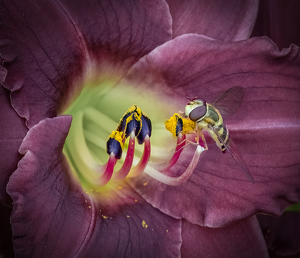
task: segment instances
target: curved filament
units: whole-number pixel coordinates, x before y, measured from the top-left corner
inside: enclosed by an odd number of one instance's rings
[[[200,157],[201,153],[205,150],[202,146],[198,145],[197,146],[197,147],[191,162],[187,168],[180,177],[171,177],[166,175],[151,167],[147,166],[144,172],[153,178],[165,184],[175,186],[187,181],[195,169]]]
[[[125,178],[128,174],[132,166],[134,156],[135,140],[135,134],[133,131],[130,135],[129,143],[127,152],[125,160],[122,166],[118,171],[114,172],[112,179],[121,180]]]
[[[114,153],[111,153],[109,157],[109,158],[108,162],[104,165],[104,171],[102,175],[100,176],[99,181],[99,185],[102,186],[107,184],[110,180],[112,176],[115,164],[116,164],[117,160],[115,157]]]
[[[155,167],[154,168],[159,171],[164,171],[169,169],[173,166],[175,165],[179,158],[184,148],[186,141],[186,135],[180,133],[177,138],[177,145],[174,153],[171,159],[170,160],[160,164],[155,165]]]
[[[134,167],[133,167],[128,175],[128,177],[134,177],[139,175],[143,172],[147,165],[150,158],[151,150],[151,148],[150,139],[148,135],[145,137],[144,146],[144,150],[143,155],[138,164]]]

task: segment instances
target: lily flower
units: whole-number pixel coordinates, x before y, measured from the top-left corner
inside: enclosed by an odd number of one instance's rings
[[[274,43],[266,37],[248,39],[253,27],[258,7],[257,1],[221,1],[210,3],[203,1],[103,1],[33,1],[27,2],[2,0],[1,5],[0,70],[2,107],[1,134],[3,141],[1,168],[1,202],[13,206],[11,217],[14,253],[18,257],[221,257],[267,257],[267,249],[255,215],[259,213],[278,215],[289,205],[300,200],[299,158],[300,154],[299,101],[299,48],[295,46],[279,51]],[[181,114],[188,102],[186,98],[200,97],[211,104],[220,94],[235,86],[242,88],[245,94],[238,111],[224,122],[253,178],[254,183],[249,181],[228,153],[223,153],[209,136],[195,130],[193,121],[186,132],[178,121],[186,118]],[[173,136],[165,127],[165,123],[175,112],[181,116],[171,125]],[[178,124],[181,129],[176,133]]]

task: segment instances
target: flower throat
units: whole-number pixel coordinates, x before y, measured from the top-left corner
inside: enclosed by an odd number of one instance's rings
[[[199,144],[191,162],[187,169],[178,177],[170,177],[163,173],[175,165],[180,156],[186,142],[186,135],[195,132],[195,123],[188,119],[184,118],[180,115],[176,113],[168,120],[165,123],[166,129],[171,132],[174,137],[177,137],[177,146],[171,159],[165,162],[146,167],[149,161],[151,153],[151,147],[150,140],[152,128],[151,120],[142,112],[140,108],[134,105],[126,112],[120,120],[116,130],[111,133],[107,142],[106,149],[109,156],[108,162],[100,168],[100,175],[98,185],[106,185],[110,179],[115,180],[122,180],[126,177],[134,177],[140,175],[143,171],[157,180],[169,185],[177,185],[187,180],[197,165],[200,155],[203,149]],[[144,144],[144,152],[139,162],[136,166],[132,167],[135,147],[135,137],[137,140],[138,144]],[[125,160],[120,170],[114,171],[114,167],[118,159],[122,158],[123,147],[127,138],[129,138],[128,147]]]
[[[163,162],[149,162],[151,154],[151,145],[150,140],[152,132],[152,124],[151,119],[136,105],[132,105],[121,118],[115,129],[110,133],[106,142],[102,141],[103,133],[99,129],[99,135],[95,135],[89,131],[84,130],[85,118],[93,119],[98,125],[102,124],[113,123],[102,116],[99,111],[89,108],[84,111],[76,112],[76,119],[74,119],[64,150],[71,166],[78,176],[83,186],[97,189],[106,185],[110,182],[114,182],[137,176],[144,172],[153,178],[165,184],[172,185],[179,185],[188,179],[194,170],[204,149],[196,142],[197,147],[189,165],[185,171],[180,172],[181,175],[176,177],[171,176],[168,172],[177,162],[187,142],[186,135],[195,133],[195,123],[192,121],[176,113],[169,119],[165,121],[165,127],[173,136],[177,142],[175,150],[171,158]],[[102,162],[94,156],[90,155],[90,150],[86,144],[86,139],[103,147],[106,146],[105,152],[108,156],[107,162]],[[137,149],[136,143],[143,146],[142,154],[137,163],[137,156],[134,154]],[[101,158],[103,159],[103,153]]]

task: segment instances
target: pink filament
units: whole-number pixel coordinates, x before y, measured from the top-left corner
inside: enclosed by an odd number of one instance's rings
[[[125,160],[122,166],[118,171],[114,172],[112,179],[121,180],[125,178],[128,174],[132,165],[134,156],[135,140],[135,134],[133,131],[130,136],[128,148]]]
[[[128,175],[130,177],[134,177],[139,175],[143,172],[145,168],[148,163],[149,159],[150,159],[151,149],[150,139],[148,135],[145,138],[144,146],[144,150],[143,155],[138,164],[134,167],[133,167]]]
[[[164,174],[153,168],[148,166],[144,171],[147,174],[157,180],[165,184],[174,186],[182,183],[186,181],[190,177],[198,163],[201,153],[205,150],[202,146],[198,145],[197,144],[197,148],[194,154],[191,162],[187,168],[180,177],[171,177]]]
[[[172,157],[169,161],[159,164],[155,165],[155,169],[162,171],[170,169],[171,167],[175,165],[179,158],[184,148],[186,141],[186,137],[187,136],[180,133],[177,138],[177,145],[174,153]]]
[[[99,179],[99,185],[101,185],[102,186],[107,184],[110,180],[112,176],[115,164],[116,164],[117,160],[115,157],[114,153],[111,153],[109,157],[109,159],[107,163],[102,168],[106,170],[104,172]]]

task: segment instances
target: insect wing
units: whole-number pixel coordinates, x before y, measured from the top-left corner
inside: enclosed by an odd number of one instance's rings
[[[229,89],[221,95],[213,102],[212,103],[213,106],[219,110],[223,117],[225,117],[234,114],[239,108],[242,102],[245,93],[243,88],[239,87],[240,86],[236,86]]]
[[[229,139],[229,144],[225,144],[226,148],[226,149],[236,162],[239,166],[248,179],[253,183],[254,183],[254,180],[249,171],[248,168],[245,163],[243,159],[239,153],[239,152],[236,146],[232,140],[233,139]]]
[[[224,146],[229,153],[241,169],[247,178],[253,183],[254,183],[254,180],[249,171],[246,164],[245,163],[232,139],[230,137],[228,143],[225,143],[223,139],[219,135],[217,131],[211,126],[209,128],[215,133],[218,139]]]

